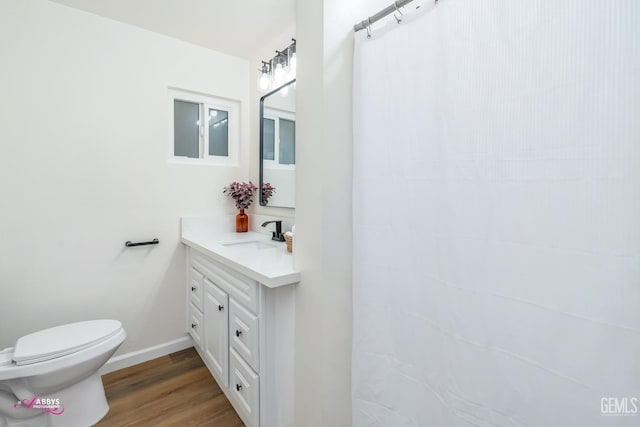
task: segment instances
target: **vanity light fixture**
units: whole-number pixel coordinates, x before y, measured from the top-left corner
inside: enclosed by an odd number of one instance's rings
[[[258,85],[259,89],[264,91],[268,89],[270,84],[270,78],[269,74],[270,68],[270,64],[266,62],[262,61],[262,66],[261,71],[260,69],[261,74],[258,80]]]
[[[296,40],[292,38],[292,43],[281,51],[276,50],[276,55],[268,61],[262,61],[262,65],[259,70],[258,85],[258,90],[265,91],[275,89],[283,84],[288,82],[296,78],[297,61],[296,46]]]

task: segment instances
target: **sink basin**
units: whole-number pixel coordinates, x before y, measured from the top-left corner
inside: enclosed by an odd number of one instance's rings
[[[221,243],[222,246],[229,247],[240,247],[244,248],[261,250],[277,248],[278,246],[275,244],[270,243],[261,241],[238,241],[234,242]]]

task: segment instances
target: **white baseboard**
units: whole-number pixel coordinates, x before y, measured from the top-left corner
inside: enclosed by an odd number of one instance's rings
[[[194,343],[191,337],[188,335],[185,337],[140,350],[113,357],[100,369],[100,375],[102,375],[132,366],[188,348],[193,347]]]

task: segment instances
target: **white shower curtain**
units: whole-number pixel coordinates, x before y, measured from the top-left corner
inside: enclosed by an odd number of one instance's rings
[[[365,30],[356,34],[354,77],[353,297],[354,303],[352,385],[354,427],[379,426],[465,427],[469,426],[552,427],[639,426],[640,413],[632,413],[640,393],[640,4],[635,0],[522,0],[441,0],[435,7],[398,24],[391,18],[367,40]]]

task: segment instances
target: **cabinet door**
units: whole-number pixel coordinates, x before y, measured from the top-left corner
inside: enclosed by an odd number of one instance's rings
[[[204,281],[205,286],[204,295],[204,346],[205,356],[217,379],[226,387],[228,386],[228,295],[207,278]]]

